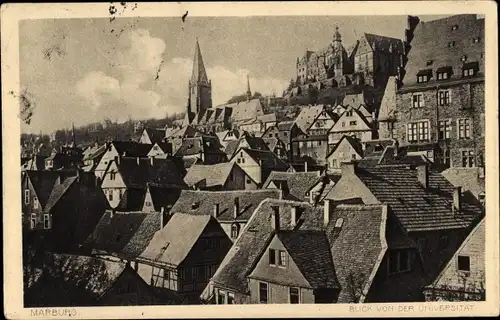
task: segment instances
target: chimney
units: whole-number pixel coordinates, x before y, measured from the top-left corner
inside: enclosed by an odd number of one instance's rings
[[[278,231],[279,231],[280,227],[279,222],[279,206],[272,206],[273,211],[271,217],[271,226],[273,230]]]
[[[307,172],[308,170],[308,163],[309,162],[305,161],[304,166],[304,172]]]
[[[332,210],[334,205],[333,200],[327,199],[325,199],[324,202],[324,226],[326,227],[329,223],[331,218]]]
[[[428,174],[429,176],[427,164],[422,164],[417,167],[417,177],[419,182],[425,190],[426,189],[428,188]]]
[[[161,207],[160,212],[160,229],[164,229],[162,228],[165,227],[167,221],[166,216],[165,207]]]
[[[356,173],[357,165],[358,165],[357,162],[351,161],[349,162],[342,162],[341,165],[341,175],[343,176],[346,174],[351,174],[351,175]]]
[[[234,210],[233,214],[235,219],[238,217],[240,210],[239,203],[239,199],[237,196],[234,200]]]
[[[296,206],[292,206],[291,209],[291,227],[295,227],[297,225],[298,219],[298,213],[297,215],[298,207]]]
[[[219,211],[220,205],[217,203],[213,205],[213,217],[216,218],[217,218],[219,214]]]
[[[453,191],[453,212],[457,211],[457,212],[461,211],[461,187],[455,187]]]

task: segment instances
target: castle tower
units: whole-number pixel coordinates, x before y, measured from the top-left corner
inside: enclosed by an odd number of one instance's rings
[[[196,38],[195,52],[193,62],[192,76],[189,85],[189,91],[187,111],[189,115],[193,112],[197,113],[204,113],[204,111],[212,106],[211,87],[211,82],[208,78],[204,64],[201,52],[198,41]]]
[[[248,101],[250,101],[250,100],[252,96],[251,89],[250,91],[249,75],[247,75],[247,89],[246,96]]]

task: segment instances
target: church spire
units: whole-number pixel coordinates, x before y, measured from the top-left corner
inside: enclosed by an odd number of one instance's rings
[[[75,132],[74,123],[72,123],[72,147],[75,148],[76,148],[76,137]]]
[[[341,42],[341,35],[339,31],[338,25],[336,25],[335,30],[334,36],[333,37],[333,41],[336,42]]]
[[[252,95],[250,88],[249,76],[247,73],[247,93],[246,91],[247,100],[250,100]]]
[[[191,82],[192,85],[201,84],[208,84],[208,78],[204,64],[198,40],[198,38],[196,38],[196,42],[195,53],[193,61],[193,69],[192,73]]]

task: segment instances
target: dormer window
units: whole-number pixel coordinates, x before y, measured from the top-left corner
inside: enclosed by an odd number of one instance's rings
[[[431,66],[433,64],[433,60],[428,60],[426,63],[427,66]]]
[[[452,27],[452,31],[457,30],[458,29],[458,25],[453,25]]]
[[[417,83],[425,83],[429,81],[432,76],[432,70],[428,69],[424,69],[426,70],[420,70],[417,74]]]
[[[448,66],[444,67],[441,67],[436,70],[437,76],[437,80],[445,80],[449,79],[452,73],[452,68]]]
[[[470,77],[476,75],[479,68],[478,63],[476,62],[468,62],[470,63],[465,63],[462,67],[462,73],[463,77]]]
[[[448,47],[450,48],[455,47],[456,43],[455,41],[451,41],[449,42],[448,43]]]
[[[473,39],[473,43],[480,43],[481,42],[481,38],[480,37],[476,37],[474,38]]]

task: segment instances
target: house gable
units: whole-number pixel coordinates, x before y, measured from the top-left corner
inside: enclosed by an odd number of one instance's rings
[[[342,176],[340,179],[333,187],[325,198],[328,199],[340,202],[348,202],[355,201],[353,202],[361,201],[365,204],[378,204],[379,202],[377,199],[367,186],[353,173],[348,173],[342,170]]]
[[[318,113],[316,117],[312,122],[307,129],[307,133],[309,134],[315,131],[319,131],[320,130],[324,132],[321,134],[326,134],[330,128],[334,126],[336,122],[334,118],[324,109],[319,113]]]
[[[372,130],[370,126],[365,119],[358,110],[351,108],[343,112],[339,119],[335,124],[329,131],[331,133],[341,132],[362,131],[370,131]],[[352,111],[352,116],[347,115]]]
[[[330,168],[340,168],[340,162],[348,162],[352,160],[357,160],[362,158],[362,154],[352,145],[349,139],[343,136],[339,142],[335,146],[331,152],[327,156],[327,162]]]
[[[149,157],[153,157],[161,155],[165,155],[165,153],[162,149],[158,144],[159,143],[155,143],[152,148],[147,155]]]
[[[257,280],[267,281],[287,286],[290,286],[306,288],[311,288],[311,286],[297,266],[283,244],[275,234],[271,241],[264,251],[261,254],[260,258],[248,277]],[[285,266],[283,267],[278,265],[280,251],[285,252]],[[270,249],[273,249],[275,254],[275,261],[276,265],[270,265]]]
[[[101,187],[104,189],[111,188],[126,188],[126,185],[122,177],[118,167],[116,161],[112,161],[109,165],[109,166],[104,175]],[[115,175],[114,179],[112,181],[111,176],[113,172]]]

